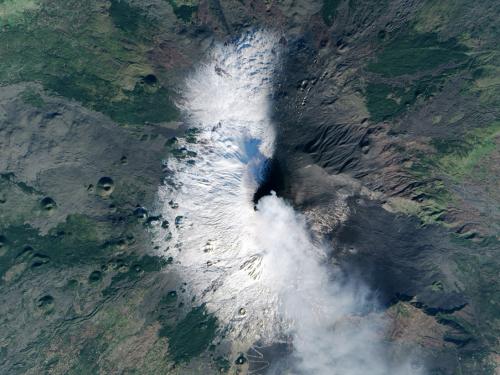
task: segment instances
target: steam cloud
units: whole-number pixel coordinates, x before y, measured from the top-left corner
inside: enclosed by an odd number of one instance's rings
[[[208,63],[202,66],[188,79],[181,107],[190,125],[197,130],[196,143],[180,141],[179,148],[186,158],[170,158],[166,165],[172,176],[159,193],[164,206],[163,214],[172,224],[169,229],[157,234],[158,243],[167,237],[177,251],[174,256],[179,271],[188,282],[190,293],[207,306],[227,329],[236,350],[246,350],[257,341],[268,344],[286,339],[293,344],[293,357],[284,364],[269,368],[267,372],[277,374],[316,375],[421,375],[422,370],[412,368],[410,362],[396,365],[389,360],[381,340],[384,324],[367,289],[354,283],[348,283],[338,270],[325,265],[325,249],[313,241],[307,229],[306,219],[275,194],[261,198],[255,211],[252,198],[259,184],[266,161],[272,156],[275,136],[270,117],[270,98],[273,89],[272,80],[280,60],[280,45],[275,35],[252,31],[229,45],[215,47]],[[191,156],[194,162],[186,162]]]

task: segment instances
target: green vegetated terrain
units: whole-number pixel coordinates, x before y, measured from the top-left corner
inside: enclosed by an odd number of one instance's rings
[[[341,2],[342,1],[336,0],[325,0],[322,5],[321,14],[324,21],[327,25],[331,26],[333,23],[337,8]]]
[[[169,0],[169,3],[172,7],[174,12],[177,17],[185,22],[189,22],[198,9],[198,5],[196,1],[183,1]]]
[[[499,52],[494,40],[498,35],[498,22],[491,24],[466,22],[468,28],[463,29],[457,28],[457,19],[464,20],[471,10],[469,1],[463,1],[450,4],[439,4],[429,3],[422,6],[408,27],[390,32],[379,31],[376,56],[366,65],[367,79],[365,94],[367,107],[373,122],[399,122],[398,131],[407,132],[404,123],[409,116],[420,117],[421,123],[431,123],[432,128],[422,128],[419,135],[425,137],[419,142],[427,147],[415,148],[415,144],[406,151],[414,157],[409,171],[420,180],[428,180],[427,186],[420,186],[420,198],[430,197],[432,201],[424,203],[423,217],[426,222],[443,219],[446,209],[456,205],[461,198],[456,196],[459,184],[473,180],[490,192],[492,185],[498,184],[492,167],[497,157],[498,142],[498,124],[495,112],[489,109],[495,106],[494,92],[498,94],[498,87],[495,83],[494,64]],[[422,114],[422,110],[436,102],[455,101],[466,104],[462,108],[458,105],[445,113]],[[486,2],[474,10],[484,20],[490,19],[497,9],[493,2]],[[464,113],[489,113],[489,119],[465,119]],[[485,76],[490,80],[490,84],[485,84]],[[450,93],[452,87],[460,88]],[[456,19],[449,16],[455,13]]]
[[[477,177],[480,181],[483,178],[488,178],[489,172],[484,162],[494,153],[498,146],[497,142],[500,135],[500,123],[496,122],[481,128],[474,129],[469,132],[465,133],[465,137],[461,138],[448,140],[436,139],[430,142],[436,151],[436,153],[428,157],[422,156],[424,165],[437,171],[451,178],[457,182],[462,182],[464,179]]]
[[[3,30],[0,34],[0,53],[2,57],[0,69],[0,84],[9,84],[27,81],[40,82],[49,93],[77,101],[92,109],[104,113],[121,124],[141,124],[147,122],[162,122],[176,119],[177,113],[167,86],[159,82],[145,55],[151,47],[157,28],[154,22],[144,14],[144,10],[123,1],[90,1],[70,1],[62,3],[46,1],[21,3],[6,1],[0,5],[0,18]]]
[[[204,305],[191,309],[182,302],[185,289],[176,291],[168,272],[172,259],[143,252],[145,228],[159,224],[159,218],[152,216],[144,217],[129,209],[126,203],[120,204],[112,195],[108,198],[95,198],[115,205],[108,221],[92,215],[71,215],[44,234],[29,224],[2,224],[0,235],[0,283],[4,301],[18,301],[14,303],[4,303],[1,310],[3,334],[1,363],[17,361],[8,373],[44,372],[67,373],[86,373],[147,370],[151,373],[171,371],[174,364],[181,367],[206,351],[213,341],[218,328],[216,319],[205,311]],[[31,209],[34,214],[40,214],[48,220],[61,208],[53,200],[35,199],[36,206]],[[21,185],[24,200],[37,193],[32,188]],[[6,193],[4,205],[14,198],[3,184],[1,192]],[[205,366],[220,367],[219,361],[205,359]],[[124,358],[123,350],[129,354],[130,358]],[[26,345],[30,347],[25,351],[19,350]],[[15,184],[6,177],[5,183]],[[24,327],[25,318],[31,323]]]
[[[204,306],[199,306],[190,311],[182,320],[171,325],[165,324],[159,335],[168,337],[170,352],[175,362],[184,362],[189,360],[194,357],[199,355],[208,348],[215,338],[215,334],[217,329],[217,321],[215,317],[208,312]],[[175,303],[175,296],[171,294],[165,298],[165,303]]]
[[[368,72],[373,73],[373,78],[368,83],[366,91],[368,109],[374,121],[381,121],[392,118],[401,113],[420,99],[425,100],[438,92],[444,81],[449,75],[456,74],[458,69],[469,60],[466,47],[460,44],[454,38],[446,41],[440,41],[436,33],[417,33],[409,31],[395,36],[388,42],[382,41],[381,52],[377,54],[375,61],[369,63],[367,67]],[[384,39],[391,37],[384,34]]]
[[[495,373],[496,366],[492,348],[498,348],[500,291],[496,275],[500,266],[496,253],[500,247],[499,204],[500,177],[497,166],[500,161],[500,130],[498,120],[498,96],[500,92],[498,81],[498,40],[500,31],[498,3],[487,1],[476,7],[471,1],[452,2],[426,2],[420,7],[412,21],[402,29],[378,33],[375,56],[365,65],[366,80],[365,101],[372,121],[385,124],[395,136],[402,157],[407,160],[403,171],[416,182],[408,196],[413,201],[399,207],[400,211],[418,216],[423,225],[439,225],[445,228],[457,249],[451,257],[452,266],[459,283],[474,305],[474,317],[459,313],[439,315],[438,322],[452,329],[445,337],[445,341],[456,342],[460,346],[482,348],[465,355],[461,373]]]

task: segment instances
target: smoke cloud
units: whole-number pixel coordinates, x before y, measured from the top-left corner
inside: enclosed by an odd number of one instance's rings
[[[282,199],[273,194],[262,198],[258,204],[255,239],[259,248],[263,249],[263,278],[272,288],[274,293],[279,296],[279,312],[284,318],[287,325],[287,331],[293,339],[295,358],[292,368],[295,374],[350,375],[421,374],[420,370],[412,369],[410,362],[397,365],[390,364],[381,339],[384,329],[384,321],[376,311],[376,303],[366,288],[353,282],[349,283],[339,271],[325,265],[325,250],[315,245],[308,232],[305,218],[298,214]]]

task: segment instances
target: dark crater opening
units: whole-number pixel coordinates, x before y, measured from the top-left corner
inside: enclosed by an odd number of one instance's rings
[[[283,169],[280,163],[277,159],[273,158],[268,160],[264,168],[262,181],[260,185],[254,194],[253,199],[254,204],[257,204],[258,202],[263,196],[270,195],[272,190],[279,194],[283,190],[284,184],[284,178]]]
[[[153,85],[157,83],[158,81],[157,77],[156,76],[152,74],[149,74],[142,78],[142,80],[143,82],[148,85]]]

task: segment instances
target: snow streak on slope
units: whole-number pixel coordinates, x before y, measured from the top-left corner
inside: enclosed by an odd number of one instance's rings
[[[163,215],[170,221],[170,242],[178,251],[174,256],[179,272],[189,285],[190,292],[210,310],[229,331],[229,337],[237,347],[246,349],[257,341],[267,344],[285,339],[292,340],[294,352],[290,370],[292,374],[351,375],[415,374],[407,365],[391,369],[384,359],[384,353],[378,340],[380,326],[372,319],[355,318],[357,314],[372,307],[364,290],[340,281],[337,275],[324,265],[325,250],[313,242],[308,232],[304,218],[275,194],[262,198],[255,209],[252,198],[263,176],[266,162],[272,156],[275,136],[270,117],[270,98],[273,89],[272,80],[280,60],[280,45],[275,35],[253,31],[233,43],[215,48],[207,63],[201,67],[188,79],[181,107],[190,125],[197,129],[196,142],[182,141],[181,147],[191,160],[170,158],[167,165],[172,177],[160,192],[160,200],[164,205]],[[282,367],[274,373],[284,373]]]
[[[253,240],[256,217],[252,197],[257,188],[266,160],[273,154],[274,132],[269,119],[269,97],[272,89],[271,80],[279,59],[275,36],[257,33],[247,35],[233,44],[216,47],[207,64],[200,67],[187,82],[181,107],[188,119],[190,126],[198,130],[196,143],[179,145],[197,154],[192,164],[170,158],[167,166],[173,173],[173,185],[161,192],[165,203],[171,200],[180,207],[174,211],[167,204],[163,214],[171,222],[179,225],[171,225],[172,239],[182,250],[175,258],[194,295],[206,303],[209,309],[217,312],[219,319],[234,328],[233,335],[253,343],[259,322],[264,322],[269,338],[274,336],[271,328],[276,326],[269,315],[276,312],[266,310],[275,303],[271,299],[276,298],[258,281],[262,251],[256,247]],[[245,314],[238,313],[242,307],[246,310]]]

